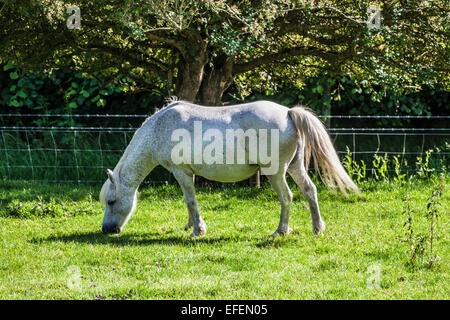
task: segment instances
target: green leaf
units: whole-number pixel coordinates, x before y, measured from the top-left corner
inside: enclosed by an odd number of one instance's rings
[[[19,76],[17,72],[11,72],[10,74],[10,78],[13,80],[15,80],[19,78]]]
[[[97,106],[102,107],[106,106],[106,100],[104,99],[99,99],[98,103],[97,101]]]
[[[76,91],[72,89],[73,90],[71,90],[65,94],[67,95],[65,96],[69,97],[77,93]]]
[[[83,105],[83,104],[85,100],[86,99],[82,96],[78,96],[77,100],[77,104],[80,106]]]
[[[94,97],[91,99],[91,102],[95,103],[96,102],[100,99],[100,95],[98,95]]]
[[[25,101],[25,105],[28,107],[32,107],[33,105],[33,101],[29,99],[26,99]]]
[[[12,100],[10,103],[10,105],[14,106],[15,107],[19,107],[23,105],[16,100]]]
[[[67,107],[70,109],[76,109],[78,106],[76,102],[72,102],[70,103],[69,103]]]
[[[4,64],[3,70],[6,71],[7,71],[14,68],[14,66],[9,60],[8,62],[5,66]]]
[[[320,85],[319,84],[316,88],[317,92],[320,94],[324,93],[323,92],[323,87]]]
[[[22,90],[18,92],[17,95],[18,96],[21,98],[27,98],[28,94],[27,96],[27,93]]]

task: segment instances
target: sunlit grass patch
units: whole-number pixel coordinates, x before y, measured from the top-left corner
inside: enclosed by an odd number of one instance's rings
[[[98,186],[65,185],[0,182],[0,298],[5,299],[322,299],[447,299],[449,295],[449,246],[448,231],[449,193],[445,190],[440,199],[440,214],[433,245],[433,253],[440,257],[430,269],[425,264],[412,268],[408,267],[409,250],[405,225],[404,197],[407,192],[414,211],[416,232],[427,232],[428,221],[422,216],[427,209],[427,199],[435,187],[436,181],[417,182],[400,186],[386,183],[361,184],[362,196],[343,197],[319,186],[319,205],[327,227],[323,235],[315,236],[312,231],[311,219],[307,203],[298,188],[292,185],[294,196],[290,217],[290,225],[294,231],[288,236],[273,239],[269,236],[277,228],[280,209],[275,192],[266,184],[260,189],[227,185],[223,188],[198,188],[197,196],[201,213],[208,226],[208,233],[203,237],[192,240],[183,228],[187,220],[187,212],[181,190],[176,186],[147,186],[140,190],[137,212],[119,236],[104,235],[100,233],[103,210],[97,200]],[[54,214],[36,214],[32,209],[39,204],[56,207]],[[23,215],[13,215],[9,210],[19,203],[23,203]]]

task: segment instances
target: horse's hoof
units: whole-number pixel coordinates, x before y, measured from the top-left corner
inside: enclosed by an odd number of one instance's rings
[[[206,226],[201,226],[198,228],[194,228],[194,229],[190,236],[192,238],[200,236],[204,236],[206,233]]]
[[[271,236],[271,237],[284,236],[285,236],[291,233],[292,231],[292,229],[290,228],[285,229],[287,230],[281,230],[277,229]]]
[[[206,231],[201,230],[199,231],[194,230],[190,235],[190,238],[193,238],[203,236],[206,234]]]
[[[317,235],[322,234],[326,227],[325,222],[323,220],[319,220],[321,221],[317,224],[319,225],[314,226],[314,227],[313,231],[315,235]]]

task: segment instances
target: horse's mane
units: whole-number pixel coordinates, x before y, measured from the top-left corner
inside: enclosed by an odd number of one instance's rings
[[[152,116],[160,112],[173,105],[183,102],[184,103],[188,103],[185,101],[181,100],[176,96],[171,96],[165,99],[165,101],[166,102],[161,108],[157,108],[156,106],[154,113],[152,115]],[[144,124],[146,122],[145,120]]]
[[[160,108],[156,108],[152,115],[147,118],[142,124],[140,128],[136,130],[135,135],[139,131],[142,126],[151,118],[155,115],[172,106],[182,102],[187,104],[187,102],[181,100],[176,96],[170,96],[165,100],[166,104]],[[101,203],[105,206],[106,204],[106,198],[110,183],[111,183],[109,179],[107,179],[101,189],[99,199]],[[122,156],[116,166],[114,170],[117,174],[119,176],[122,167],[127,156],[129,152],[129,144],[125,150]],[[117,180],[120,181],[120,178]]]

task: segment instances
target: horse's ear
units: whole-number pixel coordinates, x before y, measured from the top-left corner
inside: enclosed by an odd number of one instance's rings
[[[107,169],[107,173],[108,177],[112,184],[116,184],[115,183],[113,175],[113,172],[109,169]]]

